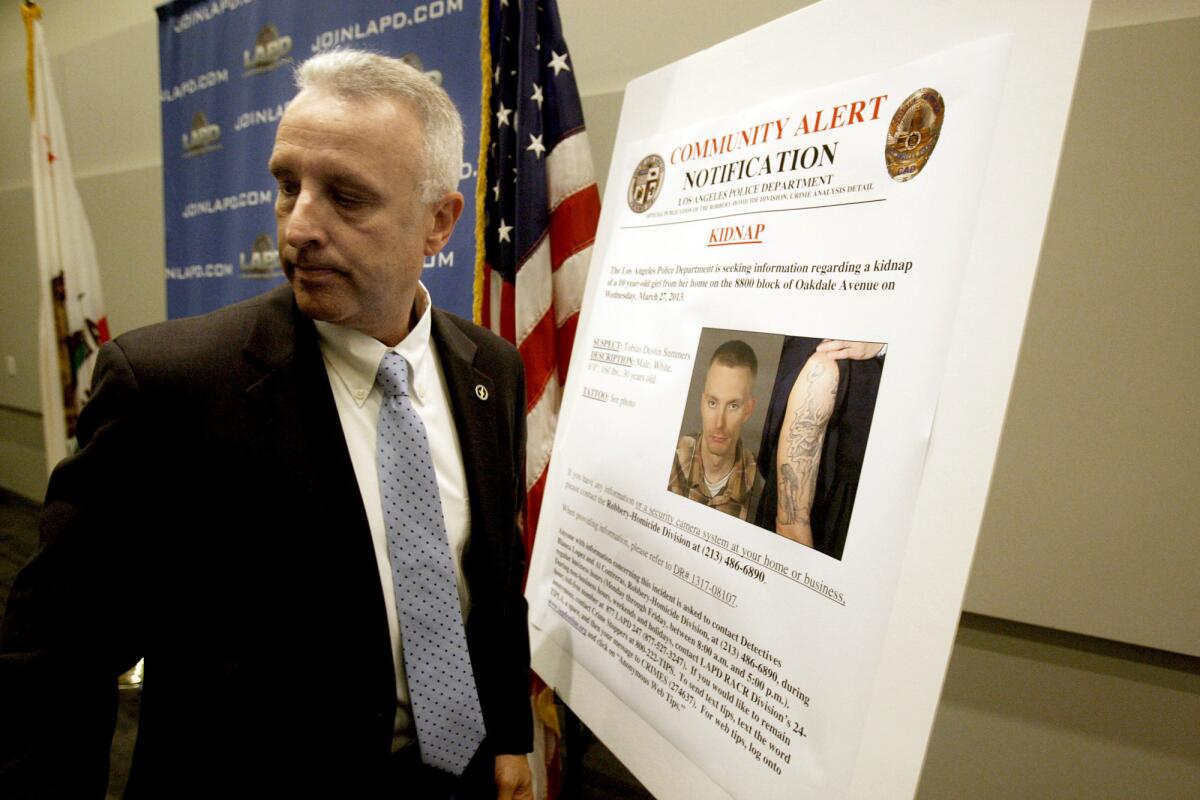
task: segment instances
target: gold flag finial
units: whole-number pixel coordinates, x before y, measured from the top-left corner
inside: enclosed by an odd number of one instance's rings
[[[28,99],[31,118],[35,115],[35,81],[34,36],[33,25],[36,20],[40,20],[42,16],[42,9],[37,3],[30,0],[25,0],[21,8],[21,13],[26,31],[27,49],[26,70]]]

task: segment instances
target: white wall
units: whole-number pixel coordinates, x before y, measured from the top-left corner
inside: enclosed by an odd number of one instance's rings
[[[1193,141],[1200,126],[1195,75],[1200,71],[1200,3],[1196,0],[1100,0],[1094,8],[1056,196],[968,598],[967,609],[1019,623],[968,615],[959,631],[919,793],[924,798],[1200,796],[1200,660],[1110,640],[1200,654],[1200,581],[1192,545],[1200,516],[1191,482],[1197,477],[1197,350],[1191,306],[1197,296],[1200,163]],[[83,199],[95,231],[111,324],[116,333],[165,317],[156,25],[152,0],[46,0],[46,29]],[[0,300],[0,485],[37,498],[44,491],[36,373],[36,289],[24,89],[24,37],[16,2],[0,15],[0,238],[5,243]],[[735,4],[722,0],[559,0],[601,180],[607,171],[624,85],[631,78],[805,5],[777,0]],[[2,369],[6,354],[17,360],[16,377]]]

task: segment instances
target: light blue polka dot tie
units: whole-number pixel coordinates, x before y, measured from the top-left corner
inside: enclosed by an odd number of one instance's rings
[[[454,775],[461,775],[486,733],[468,651],[454,568],[446,533],[442,507],[425,428],[408,397],[408,364],[401,355],[389,351],[384,357],[375,379],[384,393],[377,434],[379,483],[398,615],[401,628],[404,665],[422,761]]]

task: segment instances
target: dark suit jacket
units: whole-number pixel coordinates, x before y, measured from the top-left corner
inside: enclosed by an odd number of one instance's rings
[[[80,452],[61,463],[51,478],[42,523],[42,548],[17,579],[0,636],[0,797],[102,797],[115,710],[114,678],[144,656],[146,664],[138,738],[127,797],[314,796],[325,786],[340,786],[339,796],[366,795],[388,760],[395,703],[394,676],[383,596],[368,525],[313,326],[297,309],[287,286],[206,316],[164,323],[127,334],[101,350],[92,396],[79,421]],[[485,753],[524,753],[531,749],[526,608],[521,592],[523,557],[516,521],[523,500],[524,398],[522,367],[515,349],[478,327],[435,309],[433,326],[462,448],[471,506],[471,532],[463,563],[472,598],[468,638],[488,734]]]

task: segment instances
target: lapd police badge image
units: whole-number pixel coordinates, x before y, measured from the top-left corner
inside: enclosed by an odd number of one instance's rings
[[[939,92],[931,88],[922,88],[906,98],[896,111],[889,125],[885,149],[885,161],[890,176],[896,181],[903,182],[910,180],[920,173],[928,161],[937,143],[944,118],[944,101]]]
[[[634,213],[642,213],[650,208],[660,194],[665,168],[665,161],[658,154],[651,154],[642,159],[635,170],[628,189],[627,197],[628,205]]]
[[[263,279],[272,278],[282,275],[282,271],[277,247],[269,233],[263,232],[258,235],[253,243],[249,257],[244,252],[239,254],[240,266],[240,277],[250,279]]]
[[[210,123],[204,111],[198,111],[193,114],[189,132],[181,135],[182,141],[183,157],[188,158],[221,149],[221,126],[215,123]]]
[[[247,50],[243,51],[243,64],[246,76],[270,71],[292,61],[288,57],[294,47],[291,36],[281,35],[275,24],[267,23],[260,30],[256,37],[253,51]]]

